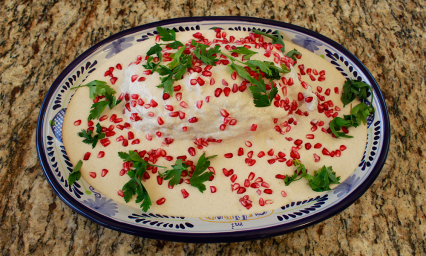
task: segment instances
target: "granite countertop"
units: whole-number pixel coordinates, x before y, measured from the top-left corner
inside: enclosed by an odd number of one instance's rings
[[[24,1],[6,0],[0,2],[0,226],[1,233],[0,250],[1,255],[34,254],[38,255],[159,254],[318,254],[323,255],[426,254],[426,160],[426,128],[426,85],[426,10],[424,1],[292,1],[290,5],[277,1],[233,1],[167,0],[147,0],[137,3],[110,0],[78,1]],[[316,31],[340,43],[357,56],[371,72],[382,89],[389,111],[391,123],[391,146],[385,166],[371,188],[350,207],[330,219],[300,231],[272,238],[247,242],[225,244],[187,244],[139,238],[102,227],[74,212],[57,197],[50,187],[43,174],[37,158],[35,142],[36,123],[42,101],[54,80],[69,63],[92,45],[111,35],[128,28],[170,18],[193,16],[215,16],[219,15],[248,16],[284,21]]]

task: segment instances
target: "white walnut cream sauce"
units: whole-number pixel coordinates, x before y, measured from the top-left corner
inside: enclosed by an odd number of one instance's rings
[[[354,171],[364,152],[367,129],[364,125],[349,130],[354,139],[334,139],[327,128],[333,117],[350,113],[350,107],[344,108],[340,98],[345,78],[330,64],[320,57],[290,42],[286,42],[286,52],[296,48],[302,55],[290,72],[274,82],[279,91],[271,106],[260,108],[254,106],[248,83],[238,76],[229,72],[227,65],[230,61],[222,56],[216,66],[210,66],[194,61],[194,65],[181,80],[174,82],[174,95],[163,95],[163,88],[156,88],[160,83],[158,72],[151,73],[143,67],[147,50],[155,43],[155,38],[140,42],[111,58],[88,77],[85,81],[104,80],[117,91],[117,98],[120,94],[124,101],[110,111],[107,107],[100,120],[86,121],[93,101],[89,97],[88,88],[84,87],[77,90],[68,107],[64,121],[63,132],[64,144],[73,165],[83,158],[82,178],[98,191],[117,202],[124,203],[121,189],[129,179],[126,173],[131,167],[119,158],[117,152],[136,150],[151,163],[169,168],[179,158],[193,161],[195,165],[199,157],[205,152],[206,156],[219,155],[211,161],[210,171],[214,173],[212,180],[205,182],[207,190],[201,193],[189,184],[189,175],[183,172],[181,184],[172,187],[158,175],[160,168],[149,168],[142,181],[152,200],[151,212],[175,216],[196,217],[248,214],[276,209],[290,202],[315,197],[320,194],[311,190],[304,179],[285,186],[283,180],[286,175],[292,175],[296,169],[292,164],[292,159],[299,159],[306,167],[310,174],[324,165],[331,166],[343,182]],[[176,39],[184,44],[202,35],[213,46],[218,44],[224,53],[231,55],[229,51],[234,46],[248,46],[257,53],[251,59],[278,63],[287,58],[266,38],[246,32],[219,32],[211,30],[207,31],[177,33]],[[77,133],[95,126],[98,121],[107,135],[93,150],[90,145],[84,144]],[[141,203],[135,203],[134,198],[127,204],[138,209]],[[177,50],[166,50],[162,52],[165,56]],[[243,59],[240,53],[238,59]]]

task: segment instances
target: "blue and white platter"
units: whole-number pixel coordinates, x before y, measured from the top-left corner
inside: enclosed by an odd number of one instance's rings
[[[372,184],[384,165],[389,148],[390,138],[390,124],[386,105],[378,85],[368,70],[355,56],[342,46],[326,37],[304,28],[282,22],[248,17],[194,17],[167,20],[153,23],[126,30],[116,34],[91,47],[72,62],[55,80],[45,98],[39,114],[36,137],[38,157],[45,176],[52,188],[62,201],[78,213],[91,220],[108,228],[138,236],[156,239],[196,243],[231,242],[257,239],[279,235],[295,231],[325,220],[344,210],[358,199]],[[368,117],[368,136],[364,154],[359,166],[350,177],[334,189],[315,198],[303,201],[296,201],[274,210],[255,214],[236,216],[224,216],[197,218],[187,218],[183,216],[170,216],[148,213],[115,202],[96,191],[85,181],[81,180],[69,186],[67,179],[73,167],[70,162],[62,142],[62,120],[74,91],[69,88],[82,84],[91,72],[117,53],[150,37],[155,36],[157,26],[164,26],[177,32],[203,30],[219,27],[225,30],[249,31],[255,29],[270,33],[277,30],[288,40],[321,56],[331,63],[347,78],[358,79],[370,84],[374,91],[374,100],[375,114]]]

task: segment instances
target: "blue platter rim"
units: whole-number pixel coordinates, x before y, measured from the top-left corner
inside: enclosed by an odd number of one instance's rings
[[[276,236],[296,231],[320,222],[332,217],[352,205],[357,199],[363,195],[376,179],[383,167],[388,154],[390,142],[390,124],[388,112],[384,98],[377,83],[371,74],[361,61],[345,48],[334,41],[322,35],[308,29],[299,26],[277,21],[258,18],[238,16],[239,17],[219,16],[213,17],[191,17],[170,19],[147,24],[128,29],[111,36],[94,45],[79,56],[65,68],[53,83],[45,97],[41,107],[37,123],[36,138],[37,155],[44,174],[48,182],[58,197],[73,210],[90,220],[105,227],[132,235],[148,238],[180,242],[197,243],[235,242],[252,240]],[[220,21],[242,21],[257,24],[261,24],[277,26],[290,29],[304,33],[319,39],[329,44],[345,54],[345,56],[355,63],[366,76],[374,91],[379,100],[379,104],[382,108],[384,136],[382,149],[375,165],[368,178],[344,200],[330,208],[330,210],[313,215],[290,223],[277,225],[273,227],[244,231],[205,233],[178,233],[170,231],[162,231],[154,230],[142,227],[138,227],[112,220],[95,212],[86,206],[77,201],[64,190],[51,171],[45,154],[44,153],[42,130],[45,124],[43,120],[46,113],[47,107],[52,98],[56,88],[61,85],[59,84],[71,70],[88,56],[101,47],[106,45],[117,39],[141,30],[183,22]]]

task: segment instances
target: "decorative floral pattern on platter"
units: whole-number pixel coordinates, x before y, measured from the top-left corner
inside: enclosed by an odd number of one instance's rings
[[[78,65],[67,75],[56,89],[48,108],[46,116],[48,125],[43,128],[44,152],[49,162],[50,170],[61,185],[75,200],[91,210],[118,222],[151,229],[179,232],[203,232],[207,230],[216,231],[230,231],[237,227],[240,230],[250,230],[289,223],[315,214],[328,209],[345,198],[361,184],[367,177],[374,164],[375,157],[379,151],[382,131],[381,126],[381,117],[377,114],[368,117],[369,135],[364,156],[359,166],[349,178],[331,191],[315,198],[291,203],[273,211],[247,215],[235,216],[223,216],[200,218],[191,218],[168,216],[150,213],[142,213],[125,205],[118,204],[98,193],[83,180],[76,182],[70,188],[67,178],[73,167],[62,144],[62,124],[67,105],[74,91],[69,88],[82,84],[98,63],[102,63],[121,51],[133,46],[132,41],[141,42],[157,34],[154,27],[134,33],[130,36],[121,38],[98,50],[86,58],[84,65]],[[285,38],[292,38],[293,43],[300,45],[319,55],[323,54],[327,56],[329,61],[347,78],[352,77],[361,80],[364,75],[339,52],[328,47],[327,43],[303,35],[299,32],[288,29],[279,29]],[[267,25],[253,24],[246,22],[228,22],[220,25],[223,29],[238,31],[249,31],[257,29],[267,33],[272,33],[279,28]],[[183,31],[192,31],[214,28],[214,22],[209,23],[188,25],[188,23],[175,24],[173,28],[176,32]],[[237,224],[244,220],[244,226]]]

